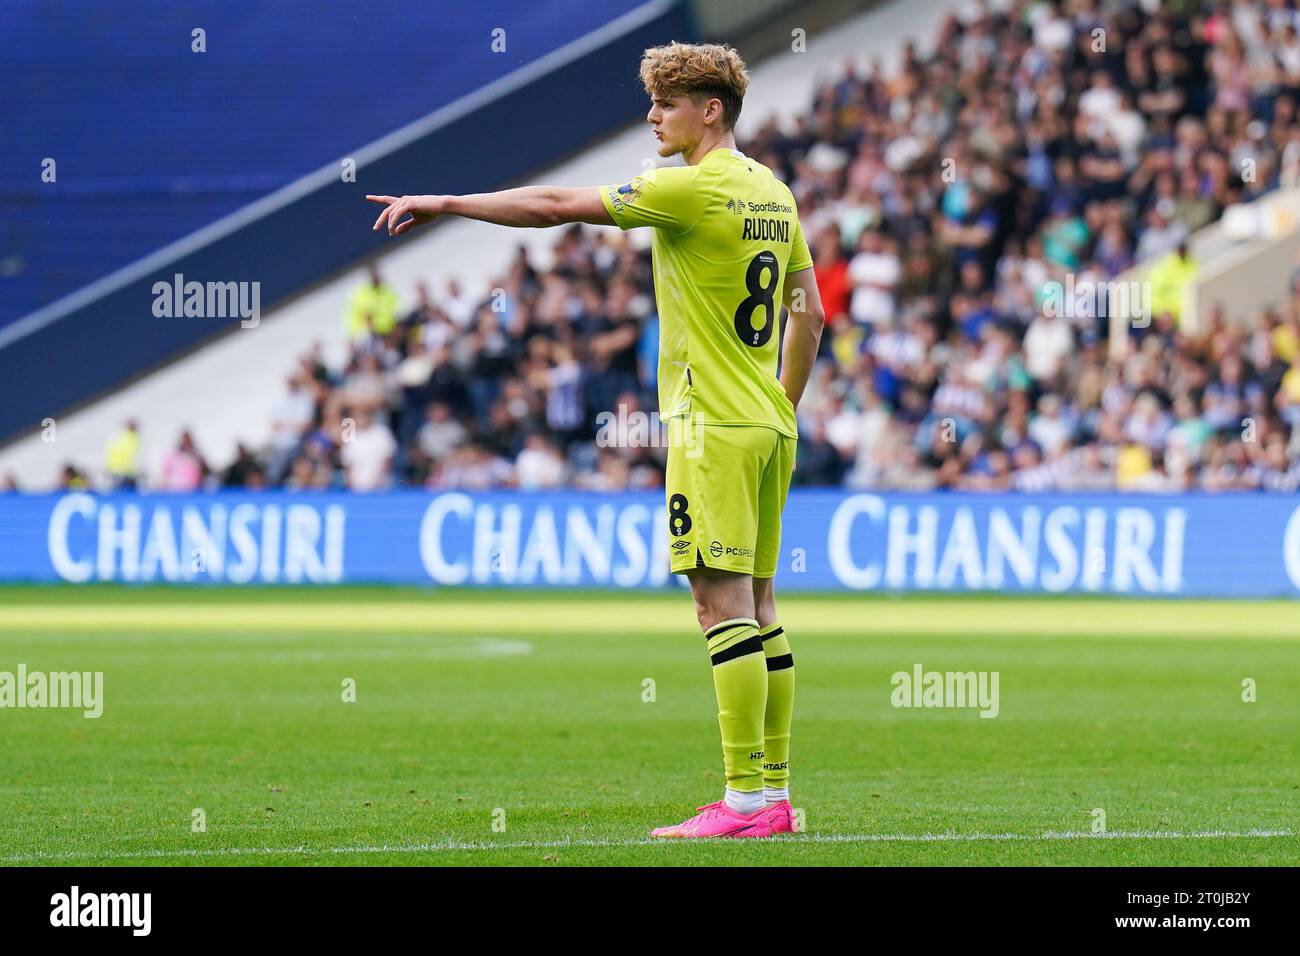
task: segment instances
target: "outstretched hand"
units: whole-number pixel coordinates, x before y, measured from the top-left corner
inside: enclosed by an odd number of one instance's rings
[[[385,209],[381,212],[372,229],[377,230],[386,223],[389,236],[398,236],[418,225],[432,221],[439,214],[438,197],[427,195],[408,196],[366,195],[367,200],[385,205]],[[402,220],[409,213],[410,218]]]

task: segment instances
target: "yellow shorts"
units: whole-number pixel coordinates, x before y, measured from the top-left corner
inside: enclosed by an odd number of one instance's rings
[[[742,425],[686,425],[687,419],[674,419],[671,423],[665,482],[671,573],[683,573],[700,566],[767,578],[775,575],[779,559],[782,512],[788,496],[797,441],[770,427]]]

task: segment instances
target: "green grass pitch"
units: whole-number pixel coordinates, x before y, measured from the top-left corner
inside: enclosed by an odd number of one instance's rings
[[[0,671],[103,671],[105,703],[99,720],[68,709],[0,709],[0,864],[251,865],[869,864],[1296,865],[1300,859],[1300,604],[1086,598],[793,596],[779,600],[798,668],[792,763],[793,804],[803,812],[804,832],[767,841],[649,841],[650,827],[678,821],[722,793],[720,746],[707,657],[688,595],[390,589],[137,589],[62,586],[0,589]],[[925,670],[999,672],[1000,713],[986,720],[971,709],[907,709],[891,706],[891,675],[920,663]],[[1242,701],[1245,678],[1256,681],[1256,701]],[[344,680],[355,680],[356,702],[344,702]]]

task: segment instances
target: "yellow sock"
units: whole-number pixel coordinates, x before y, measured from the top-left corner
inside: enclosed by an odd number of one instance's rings
[[[768,672],[756,621],[747,617],[720,621],[706,632],[718,707],[727,788],[740,792],[760,792],[763,786],[764,732],[764,716],[767,700]]]
[[[764,720],[764,745],[763,782],[765,787],[788,790],[789,774],[789,758],[794,696],[795,672],[790,645],[782,627],[775,622],[758,631],[764,652],[767,675],[767,693]]]

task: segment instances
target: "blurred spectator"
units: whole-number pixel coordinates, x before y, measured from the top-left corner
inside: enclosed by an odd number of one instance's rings
[[[123,430],[113,437],[108,444],[106,452],[106,469],[110,486],[113,490],[131,490],[137,487],[139,476],[139,463],[140,435],[137,420],[132,419],[125,422]]]
[[[1180,322],[1184,295],[1189,284],[1194,281],[1198,271],[1185,242],[1179,244],[1177,249],[1167,254],[1152,266],[1147,276],[1151,289],[1151,307],[1153,315],[1167,314],[1172,317],[1176,327]]]
[[[397,319],[398,300],[395,291],[384,283],[377,269],[371,265],[367,283],[357,288],[349,299],[344,324],[346,334],[349,340],[356,342],[371,336],[384,337],[394,329]]]
[[[179,444],[165,456],[162,463],[159,484],[161,490],[176,492],[191,492],[199,489],[208,471],[208,467],[196,450],[191,431],[187,430],[182,433]]]
[[[268,446],[269,470],[273,480],[279,480],[306,430],[314,420],[316,408],[316,399],[307,377],[299,370],[286,379],[287,393],[276,406],[272,414],[270,442]]]
[[[391,466],[398,447],[388,426],[377,420],[369,409],[364,408],[357,411],[354,430],[350,438],[345,434],[340,453],[340,459],[346,470],[347,487],[353,491],[372,491],[388,489],[391,481]]]
[[[827,227],[817,236],[813,250],[815,275],[827,322],[833,326],[838,326],[848,314],[848,302],[852,286],[848,274],[848,263],[843,255],[838,231],[833,227]]]
[[[860,236],[857,253],[849,262],[847,272],[852,288],[850,314],[854,321],[867,326],[887,326],[893,321],[895,305],[894,293],[901,276],[901,265],[895,252],[889,247],[880,233],[874,230],[866,230]]]
[[[236,458],[221,474],[220,481],[223,486],[235,488],[242,488],[249,484],[250,476],[261,473],[262,469],[250,451],[243,443],[238,443],[237,447]]]
[[[470,443],[456,448],[431,479],[431,487],[440,490],[455,489],[477,491],[485,490],[495,487],[510,487],[514,485],[515,471],[510,463],[484,446]]]
[[[553,444],[544,435],[532,434],[526,439],[524,449],[520,452],[516,464],[516,474],[518,487],[525,490],[542,490],[557,489],[563,485],[567,470],[564,459]]]
[[[77,470],[71,463],[65,465],[61,473],[57,490],[66,491],[82,491],[89,490],[90,484],[85,474]]]
[[[433,461],[437,462],[445,458],[457,447],[465,441],[468,431],[460,422],[453,418],[450,407],[444,402],[434,402],[429,405],[426,412],[427,420],[418,433],[417,442],[420,450]]]

